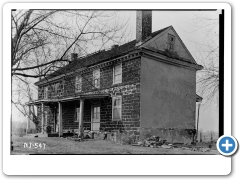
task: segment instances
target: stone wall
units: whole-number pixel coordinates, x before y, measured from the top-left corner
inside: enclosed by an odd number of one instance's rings
[[[117,84],[113,84],[113,65],[101,68],[100,69],[100,88],[96,90],[91,86],[92,78],[92,72],[88,72],[82,75],[83,77],[83,81],[82,92],[78,93],[75,93],[75,76],[69,76],[65,77],[64,82],[64,92],[62,97],[72,97],[76,96],[80,94],[91,94],[108,93],[114,95],[122,96],[122,120],[112,120],[112,97],[107,97],[103,99],[86,99],[84,102],[84,129],[91,130],[91,111],[92,105],[100,104],[100,115],[101,123],[100,128],[101,130],[114,131],[116,130],[121,131],[130,131],[134,133],[140,125],[140,70],[141,62],[140,58],[136,58],[138,59],[134,59],[122,62],[122,83]],[[68,102],[63,102],[62,112],[63,118],[63,131],[70,131],[74,129],[78,129],[78,122],[76,122],[76,108],[79,107],[79,100]]]

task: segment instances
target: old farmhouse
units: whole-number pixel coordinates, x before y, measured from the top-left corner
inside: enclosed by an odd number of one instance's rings
[[[38,88],[38,99],[27,104],[38,106],[38,121],[37,126],[40,132],[46,134],[58,133],[61,137],[65,132],[77,132],[80,136],[84,129],[96,132],[102,131],[111,132],[127,132],[131,134],[139,135],[148,133],[160,136],[173,141],[191,141],[194,134],[195,124],[196,102],[202,98],[196,95],[196,71],[200,70],[204,67],[198,65],[172,26],[167,27],[152,33],[152,11],[137,11],[136,35],[136,39],[120,46],[115,45],[109,50],[104,50],[84,57],[80,57],[76,54],[72,54],[72,58],[71,63],[35,83]]]

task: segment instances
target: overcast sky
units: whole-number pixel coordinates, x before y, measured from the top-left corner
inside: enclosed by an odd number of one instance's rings
[[[209,33],[209,28],[208,23],[201,28],[196,25],[201,25],[202,22],[199,19],[204,18],[209,18],[209,20],[218,19],[219,11],[220,10],[212,12],[200,11],[153,11],[152,28],[153,32],[158,30],[169,26],[173,26],[176,31],[194,58],[195,58],[196,62],[202,65],[202,58],[199,51],[199,44],[205,43],[209,38],[213,39],[218,38],[215,34],[218,34],[218,26],[216,26],[212,29],[212,33]],[[205,131],[218,131],[218,124],[219,120],[218,113],[218,105],[212,101],[212,104],[207,103],[205,98],[200,109],[199,128]],[[131,32],[130,41],[136,38],[136,11],[127,11],[121,13],[122,18],[126,19],[128,16],[130,19],[129,28]],[[198,20],[198,24],[195,23],[197,18]],[[209,35],[211,37],[205,37]],[[207,54],[204,55],[207,56]]]
[[[153,11],[152,30],[153,32],[166,27],[172,25],[188,49],[197,62],[197,63],[202,64],[201,57],[199,53],[199,44],[206,40],[206,35],[210,36],[214,36],[214,33],[218,35],[218,27],[214,27],[212,30],[213,34],[209,34],[206,30],[207,30],[208,26],[199,29],[198,27],[192,25],[195,18],[208,17],[212,19],[218,19],[218,12],[188,11]],[[201,107],[199,129],[206,131],[214,130],[212,131],[218,131],[218,107],[216,107],[216,102],[209,105],[205,105]],[[120,11],[119,14],[119,21],[129,20],[128,31],[126,34],[129,34],[128,41],[132,40],[136,38],[136,11]],[[27,119],[24,117],[13,107],[13,115],[12,113],[13,120],[23,121]],[[204,98],[203,104],[207,104],[206,103]]]

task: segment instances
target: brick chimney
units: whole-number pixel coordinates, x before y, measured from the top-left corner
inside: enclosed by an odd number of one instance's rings
[[[77,60],[78,56],[78,54],[76,53],[71,53],[71,61]]]
[[[152,11],[150,10],[137,10],[136,18],[137,16],[136,23],[136,43],[143,42],[152,32]]]

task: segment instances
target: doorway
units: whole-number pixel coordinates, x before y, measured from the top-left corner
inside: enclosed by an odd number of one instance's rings
[[[100,106],[92,106],[92,111],[91,115],[92,113],[91,124],[91,130],[94,131],[99,131],[100,129]]]

